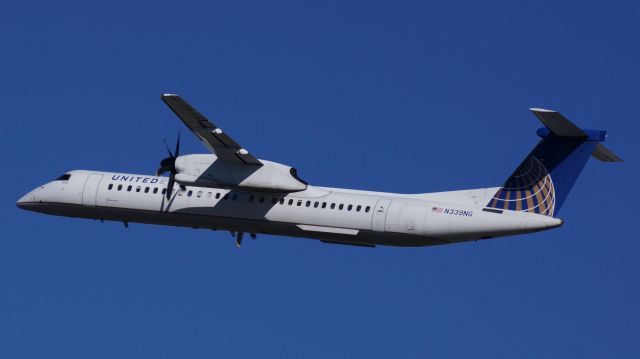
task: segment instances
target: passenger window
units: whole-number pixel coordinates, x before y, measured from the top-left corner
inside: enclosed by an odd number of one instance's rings
[[[223,196],[223,200],[228,200],[229,198],[229,194],[227,193]]]
[[[136,192],[140,192],[141,190],[141,186],[137,186],[136,188]]]
[[[132,185],[130,185],[127,187],[127,190],[129,193],[132,189]]]
[[[306,207],[309,207],[311,203],[311,201],[306,201]]]
[[[158,188],[156,187],[154,187],[153,192],[155,194],[157,194],[158,190]]]
[[[111,190],[113,188],[113,184],[109,184],[108,186],[108,190]]]
[[[211,192],[207,192],[207,198],[211,198],[212,197],[212,193]]]
[[[220,193],[216,193],[215,198],[218,199],[220,198]]]
[[[120,184],[119,186],[118,184],[117,190],[120,191],[121,190],[123,186]]]
[[[348,211],[351,211],[353,207],[350,203],[347,208]]]
[[[163,188],[161,192],[163,195],[166,194],[167,190],[167,188]]]
[[[187,196],[190,197],[191,197],[193,192],[194,191],[190,190],[187,192]]]
[[[177,192],[178,196],[182,196],[183,194],[183,190],[178,190],[178,194]]]
[[[202,195],[202,191],[198,191],[197,193],[197,197],[200,198]]]
[[[285,199],[284,198],[280,198],[279,203],[281,205],[283,205],[285,201]]]
[[[319,202],[317,200],[314,204],[314,208],[317,208],[319,206]]]
[[[342,210],[344,208],[344,204],[339,204],[339,210]]]
[[[324,208],[322,209],[326,208],[327,204],[326,202],[322,202],[322,204],[321,208]]]
[[[363,206],[359,205],[356,207],[356,211],[359,212],[360,212],[362,207]]]
[[[366,206],[365,211],[367,214],[370,210],[370,206]]]
[[[278,201],[278,199],[274,197],[271,202],[273,203],[271,204],[276,204]]]
[[[301,206],[302,204],[302,200],[298,200],[297,202],[297,206]]]
[[[265,198],[266,197],[262,196],[259,198],[259,202],[262,203],[264,202]]]
[[[331,204],[330,208],[333,209],[335,209],[335,205],[337,205],[335,203],[331,203]]]
[[[250,195],[249,198],[249,202],[253,202],[254,198],[255,198],[254,195]]]
[[[288,204],[289,205],[291,206],[293,203],[293,199],[289,199]]]

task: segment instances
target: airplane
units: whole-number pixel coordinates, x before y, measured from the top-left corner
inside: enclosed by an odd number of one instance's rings
[[[246,232],[254,239],[258,233],[315,239],[327,243],[372,247],[378,245],[412,247],[448,244],[542,231],[562,226],[563,221],[558,214],[577,178],[591,156],[603,162],[623,162],[620,158],[602,144],[607,136],[607,131],[581,129],[557,112],[536,107],[529,110],[545,125],[536,131],[541,140],[501,186],[496,187],[416,194],[403,194],[313,186],[301,179],[294,167],[258,158],[237,143],[219,127],[207,119],[178,95],[164,93],[160,98],[182,121],[211,153],[181,155],[179,134],[173,153],[165,142],[168,156],[162,160],[155,175],[79,170],[70,171],[24,195],[15,203],[21,209],[53,215],[123,222],[126,228],[130,222],[230,231],[239,248]]]

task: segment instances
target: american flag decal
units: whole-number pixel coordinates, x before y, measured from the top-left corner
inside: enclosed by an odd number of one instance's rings
[[[432,212],[437,213],[441,213],[443,212],[443,208],[439,207],[432,207]]]

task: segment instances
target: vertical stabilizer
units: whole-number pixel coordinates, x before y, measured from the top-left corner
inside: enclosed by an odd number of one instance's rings
[[[536,132],[542,138],[540,142],[506,181],[489,202],[486,207],[503,210],[522,211],[551,216],[556,216],[585,165],[591,155],[602,161],[611,162],[618,162],[622,160],[601,144],[606,139],[606,131],[581,129],[557,112],[543,109],[530,109],[545,126]]]

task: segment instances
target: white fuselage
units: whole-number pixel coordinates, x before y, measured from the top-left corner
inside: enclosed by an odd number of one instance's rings
[[[416,246],[444,244],[538,231],[562,225],[562,220],[547,216],[524,212],[488,210],[483,208],[497,188],[409,195],[308,186],[305,190],[291,193],[279,193],[206,187],[176,186],[169,200],[164,194],[169,180],[165,177],[79,170],[69,172],[70,179],[52,181],[30,192],[17,202],[19,207],[34,211],[63,216],[201,228],[313,238],[328,242],[370,246],[377,245]]]

